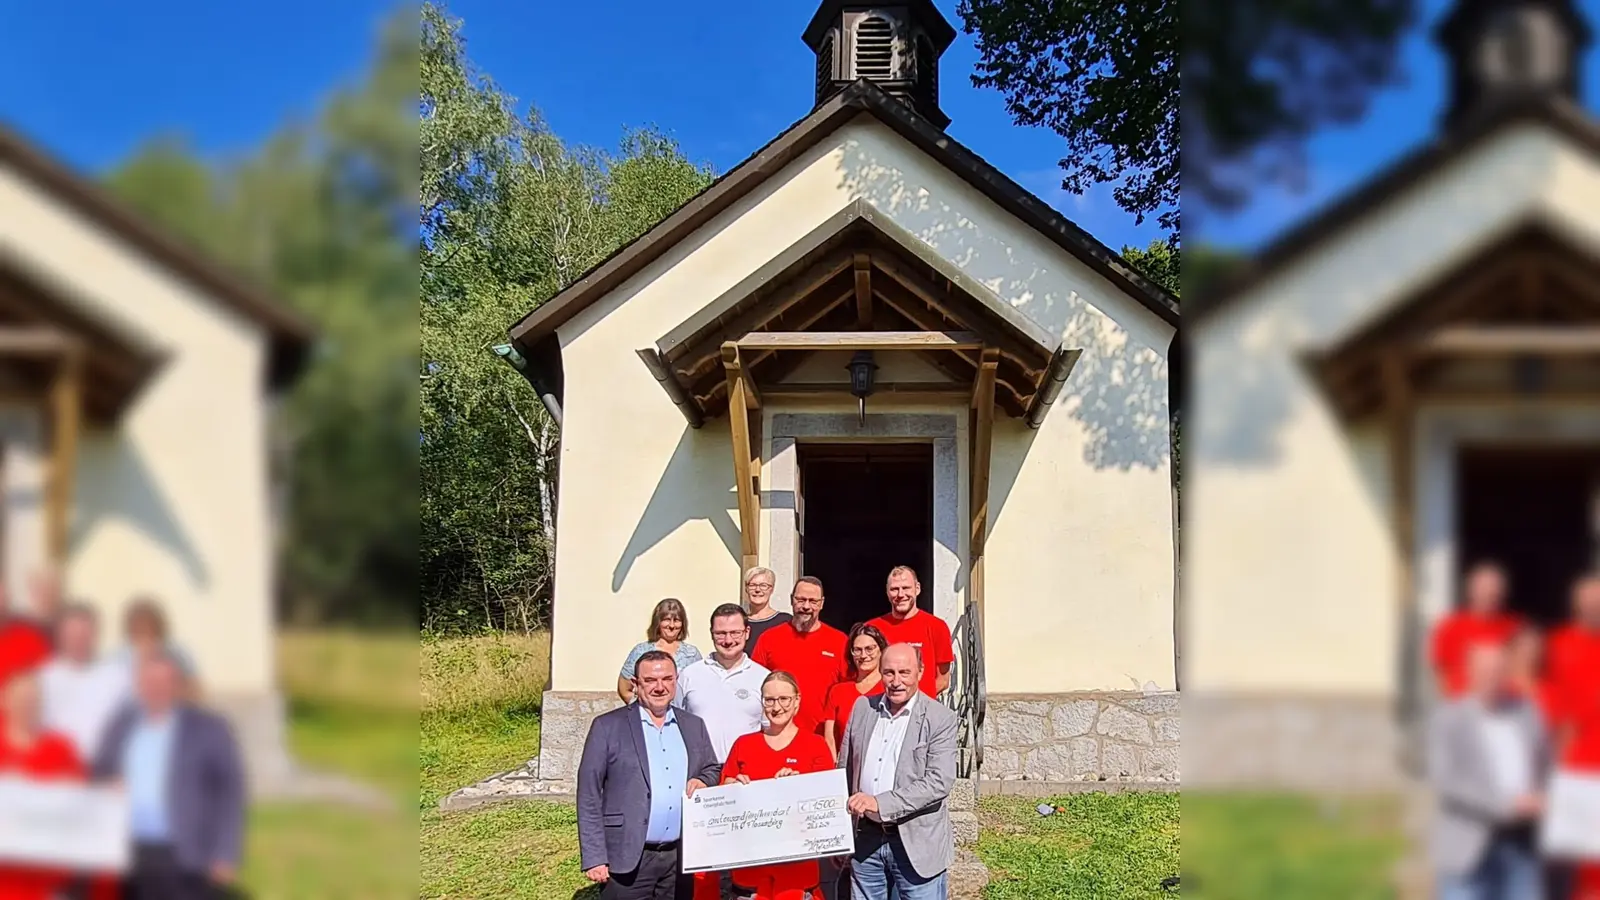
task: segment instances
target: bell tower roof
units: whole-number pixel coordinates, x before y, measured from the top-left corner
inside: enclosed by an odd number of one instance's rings
[[[930,0],[883,0],[877,3],[860,0],[824,0],[801,37],[816,55],[816,107],[856,80],[865,79],[905,103],[942,130],[950,121],[939,107],[938,74],[939,59],[958,34]]]
[[[1508,102],[1561,97],[1575,101],[1579,99],[1582,57],[1592,38],[1590,28],[1572,0],[1459,0],[1437,28],[1436,39],[1448,56],[1450,91],[1444,121],[1446,128]]]

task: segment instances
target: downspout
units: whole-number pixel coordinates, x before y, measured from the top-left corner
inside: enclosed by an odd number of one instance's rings
[[[534,388],[551,418],[558,427],[562,424],[562,412],[560,402],[541,371],[530,365],[525,356],[511,343],[494,345],[491,349],[496,355],[503,359],[526,378]]]
[[[1060,349],[1053,356],[1048,366],[1038,394],[1027,413],[1026,422],[1029,428],[1038,429],[1071,373],[1076,362],[1082,353],[1081,349],[1068,350]]]

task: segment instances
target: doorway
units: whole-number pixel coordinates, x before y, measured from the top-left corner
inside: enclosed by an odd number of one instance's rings
[[[1509,608],[1545,627],[1563,621],[1568,615],[1570,589],[1575,577],[1594,569],[1597,559],[1595,503],[1600,496],[1600,448],[1470,446],[1461,448],[1456,479],[1460,568],[1464,570],[1480,561],[1495,560],[1506,568],[1510,582]]]
[[[887,612],[885,581],[890,570],[899,564],[913,567],[924,586],[917,605],[925,611],[933,612],[933,592],[930,587],[933,557],[933,446],[926,443],[796,444],[799,475],[799,547],[802,573],[822,580],[826,598],[822,620],[841,631]]]

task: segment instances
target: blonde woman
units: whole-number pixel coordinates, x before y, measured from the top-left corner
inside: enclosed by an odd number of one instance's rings
[[[619,673],[616,691],[625,704],[634,702],[633,676],[636,663],[647,652],[658,650],[672,656],[679,672],[702,658],[701,652],[687,641],[687,614],[681,602],[673,598],[665,598],[655,606],[647,632],[647,640],[636,645],[627,656]]]

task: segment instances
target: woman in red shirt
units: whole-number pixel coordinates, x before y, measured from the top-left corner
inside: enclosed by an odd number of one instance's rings
[[[793,721],[799,708],[800,694],[796,679],[785,671],[774,671],[767,676],[762,685],[762,702],[767,722],[764,730],[739,737],[731,747],[722,771],[724,784],[735,782],[747,784],[755,780],[824,771],[834,767],[833,756],[822,736],[798,728]],[[755,900],[806,900],[807,894],[819,886],[819,865],[813,860],[736,869],[731,873],[734,884],[755,891]]]
[[[36,670],[13,672],[0,687],[0,755],[0,776],[23,777],[32,780],[54,780],[85,781],[88,773],[66,736],[43,732],[40,711],[40,692]],[[74,879],[70,873],[16,864],[0,864],[0,900],[50,900]]]
[[[824,705],[823,737],[835,759],[852,710],[860,697],[882,694],[883,688],[879,665],[883,651],[887,648],[887,639],[877,627],[866,623],[859,623],[850,630],[847,646],[849,655],[847,680],[835,684],[829,690]]]

